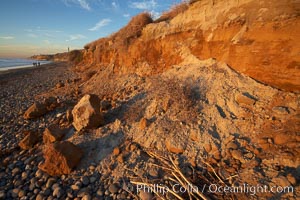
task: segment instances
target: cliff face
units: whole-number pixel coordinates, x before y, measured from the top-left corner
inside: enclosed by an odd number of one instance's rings
[[[144,17],[138,16],[118,33],[106,38],[100,39],[85,46],[83,53],[83,60],[76,68],[86,71],[88,69],[95,70],[114,63],[114,72],[125,73],[135,72],[142,75],[148,75],[162,72],[184,61],[188,62],[187,58],[191,55],[200,59],[215,58],[228,64],[234,69],[266,84],[282,89],[296,92],[300,92],[300,84],[298,78],[300,74],[300,40],[297,34],[300,32],[299,19],[300,2],[291,0],[284,0],[280,1],[272,0],[267,1],[247,0],[240,1],[234,0],[222,1],[224,0],[214,1],[204,0],[195,2],[188,6],[187,10],[178,14],[174,19],[157,22],[152,22]],[[134,31],[129,28],[139,24],[138,30]],[[128,35],[130,31],[134,33]]]

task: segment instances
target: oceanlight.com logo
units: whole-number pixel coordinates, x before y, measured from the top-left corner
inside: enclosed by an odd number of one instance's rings
[[[185,187],[179,184],[175,184],[171,186],[167,186],[162,184],[136,184],[136,192],[138,193],[141,191],[153,193],[158,193],[164,195],[165,195],[169,192],[178,194],[182,194],[187,192],[190,193],[196,193],[200,192],[203,193],[226,194],[243,193],[253,195],[255,195],[259,193],[274,193],[272,194],[281,193],[291,193],[295,192],[293,186],[285,186],[287,187],[277,186],[257,185],[253,186],[248,184],[244,184],[240,186],[228,186],[224,185],[212,184],[208,185],[206,184],[201,187],[198,187],[194,185],[189,185],[185,186]],[[133,187],[130,188],[133,189]]]

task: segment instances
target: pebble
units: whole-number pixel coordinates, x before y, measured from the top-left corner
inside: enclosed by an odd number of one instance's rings
[[[81,179],[81,180],[83,184],[84,185],[88,185],[89,183],[90,182],[88,177],[87,176],[83,176]]]
[[[51,191],[48,187],[47,189],[43,191],[43,193],[45,196],[49,196],[51,193]]]
[[[39,169],[38,169],[35,174],[35,175],[37,178],[41,178],[43,176],[43,172]]]
[[[21,198],[25,196],[26,194],[27,193],[23,190],[20,190],[18,194],[18,197]]]
[[[55,188],[53,192],[53,196],[59,198],[63,196],[64,192],[59,186]]]
[[[39,194],[36,196],[36,200],[43,200],[44,198],[45,197],[41,194]]]
[[[6,196],[5,191],[0,191],[0,199],[5,199]]]
[[[88,195],[84,195],[82,198],[82,200],[91,200],[92,199],[90,195],[86,194]]]
[[[139,196],[141,200],[152,200],[153,199],[153,195],[151,193],[144,191],[140,191]]]
[[[77,197],[81,197],[81,198],[86,195],[88,195],[88,188],[83,188],[78,192]]]
[[[52,190],[54,190],[59,187],[59,184],[58,183],[54,183],[52,186]]]
[[[148,171],[148,172],[151,177],[156,178],[159,176],[159,172],[157,168],[153,167]]]
[[[18,192],[19,194],[20,189],[16,188],[12,190],[11,194],[13,198],[17,198],[18,196]]]
[[[89,183],[93,183],[96,182],[97,178],[93,176],[91,177],[90,177],[89,181],[91,182]]]
[[[80,181],[78,181],[70,187],[72,188],[70,189],[75,190],[79,190],[81,188],[82,184]]]
[[[22,181],[23,180],[27,179],[28,175],[28,173],[27,172],[23,172],[21,176],[22,177]]]
[[[20,169],[18,168],[14,168],[12,171],[12,175],[14,176],[20,172]]]
[[[103,196],[104,194],[103,190],[99,189],[100,190],[97,190],[96,194],[99,196]]]
[[[54,178],[50,178],[47,180],[46,187],[47,188],[51,188],[52,186],[56,181],[56,179]]]
[[[108,189],[110,193],[115,194],[118,192],[119,188],[118,184],[114,183],[115,184],[111,184]]]

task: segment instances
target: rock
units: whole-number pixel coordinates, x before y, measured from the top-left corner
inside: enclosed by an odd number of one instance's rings
[[[114,147],[113,153],[116,157],[117,156],[120,154],[120,150],[117,146],[115,149]]]
[[[0,200],[4,200],[6,198],[6,194],[5,191],[0,191]]]
[[[273,183],[277,186],[286,187],[291,186],[291,185],[287,178],[283,176],[277,176],[279,177],[274,177],[272,180]]]
[[[211,152],[212,148],[211,144],[210,143],[206,143],[205,145],[204,143],[204,148],[208,153]]]
[[[14,176],[20,172],[20,169],[18,168],[14,168],[12,171],[12,175]]]
[[[99,98],[95,95],[91,94],[88,94],[83,97],[77,104],[72,111],[73,117],[73,124],[76,130],[80,130],[84,128],[95,128],[101,125],[102,124],[104,124],[104,120],[102,115],[100,112],[100,102]]]
[[[41,164],[39,166],[40,169],[53,176],[57,175],[68,174],[71,172],[72,168],[74,168],[79,162],[83,154],[82,150],[78,147],[70,142],[66,141],[61,141],[63,142],[58,142],[52,143],[45,145],[43,152],[45,161]]]
[[[64,191],[59,187],[56,187],[53,192],[53,196],[59,198],[63,196],[64,195]]]
[[[25,111],[24,116],[23,114],[24,119],[32,119],[37,118],[56,108],[59,104],[57,101],[58,100],[54,97],[49,97],[44,100],[45,101],[40,102],[36,102],[32,105]]]
[[[89,180],[91,182],[89,183],[93,183],[97,181],[97,178],[93,176],[92,177],[91,176]]]
[[[237,94],[235,97],[235,101],[240,105],[254,105],[256,101],[255,98],[251,97],[249,96],[251,95],[241,94]]]
[[[290,172],[287,176],[288,181],[293,185],[295,185],[297,182],[296,178],[295,178]]]
[[[158,168],[155,167],[151,167],[148,172],[150,176],[154,178],[158,178],[159,176],[159,172]]]
[[[21,198],[25,196],[26,194],[27,193],[23,190],[20,190],[18,194],[18,197]]]
[[[45,197],[41,194],[39,194],[36,196],[36,200],[43,200],[44,198]]]
[[[274,138],[274,144],[281,145],[288,143],[290,141],[291,141],[292,138],[293,140],[292,136],[289,136],[283,133],[277,133]]]
[[[232,152],[231,150],[231,154],[234,159],[238,160],[242,163],[245,163],[245,158],[244,160],[243,153],[241,151],[237,150],[233,150]]]
[[[61,129],[58,125],[54,124],[45,129],[43,136],[43,141],[45,144],[50,143],[52,143],[56,141],[61,141],[65,134],[66,134],[65,130]]]
[[[280,115],[286,115],[290,113],[290,112],[288,107],[280,106],[276,106],[272,108],[272,110],[275,114]]]
[[[56,181],[56,179],[54,178],[50,178],[47,180],[46,187],[47,188],[51,188],[52,186]]]
[[[35,174],[35,177],[40,178],[43,176],[43,172],[41,170],[37,170]]]
[[[90,195],[88,194],[87,194],[83,196],[82,199],[83,200],[91,200],[92,199]]]
[[[89,183],[89,178],[87,176],[83,176],[81,179],[81,180],[84,186],[85,184],[87,186]]]
[[[71,186],[71,189],[75,191],[80,189],[80,185],[76,184],[75,184]]]
[[[238,147],[238,145],[234,142],[230,142],[225,146],[229,149],[237,149]]]
[[[99,196],[103,196],[104,194],[103,190],[99,189],[100,190],[97,190],[96,194]]]
[[[47,113],[48,111],[46,105],[39,102],[36,102],[26,110],[23,116],[25,120],[26,119],[30,119],[37,118]]]
[[[17,198],[18,196],[18,194],[20,190],[19,188],[16,188],[12,190],[11,194],[13,198]]]
[[[38,135],[38,133],[33,131],[27,131],[23,133],[26,135],[23,140],[20,141],[19,145],[22,149],[27,150],[31,149],[38,141],[39,140]]]
[[[152,200],[154,197],[152,193],[144,191],[140,191],[139,194],[140,199],[143,200]]]
[[[171,139],[167,139],[165,143],[167,150],[172,153],[179,154],[183,153],[184,151],[184,150],[180,142],[176,142]]]
[[[142,118],[139,123],[139,128],[140,130],[144,130],[147,126],[148,124],[148,120],[146,118]]]
[[[110,193],[114,194],[118,192],[119,188],[119,185],[115,183],[113,184],[111,184],[108,189]]]

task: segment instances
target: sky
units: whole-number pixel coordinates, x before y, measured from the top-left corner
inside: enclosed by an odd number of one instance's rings
[[[99,38],[108,36],[117,31],[128,23],[131,18],[139,13],[146,11],[151,13],[154,18],[159,16],[162,12],[167,10],[173,5],[183,0],[0,0],[0,58],[18,57],[23,58],[34,55],[45,54],[49,54],[65,52],[69,49],[81,49],[86,44]]]

